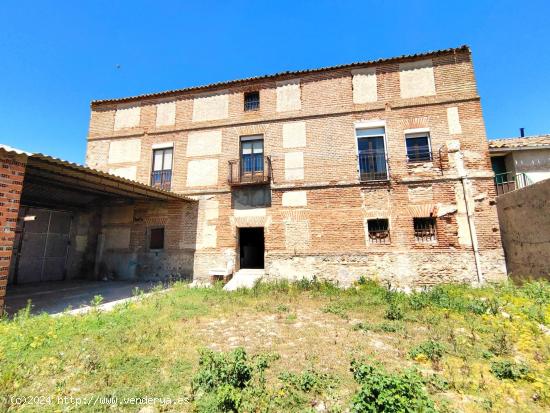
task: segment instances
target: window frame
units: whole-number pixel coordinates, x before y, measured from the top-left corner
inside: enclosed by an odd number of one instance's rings
[[[391,233],[390,222],[389,218],[371,218],[366,220],[367,222],[367,229],[368,243],[371,245],[391,245]],[[371,229],[371,222],[376,221],[386,221],[386,229]],[[371,236],[371,232],[376,233],[381,233],[385,231],[388,235],[381,239]]]
[[[151,251],[161,251],[165,249],[166,237],[166,233],[165,226],[157,226],[153,227],[148,228],[148,249]],[[153,231],[157,231],[155,230],[162,230],[162,246],[158,248],[153,248],[151,244],[153,239]]]
[[[153,148],[152,151],[152,163],[151,172],[161,171],[165,171],[170,170],[171,172],[173,168],[174,154],[174,150],[173,145],[169,147],[157,148]],[[156,170],[155,169],[155,153],[157,152],[161,152],[163,153],[162,158],[162,169]],[[165,161],[166,153],[167,150],[171,151],[171,157],[170,168],[165,168],[164,165]]]
[[[171,188],[173,171],[174,159],[174,146],[167,146],[165,147],[152,148],[152,158],[151,162],[150,183],[151,186],[163,188],[168,190]],[[157,152],[162,152],[162,169],[155,170],[155,156]],[[168,170],[165,166],[166,156],[167,151],[171,151],[171,161]],[[160,177],[159,184],[155,184],[153,177],[154,173],[159,173]],[[170,180],[164,180],[167,171],[170,171]]]
[[[265,169],[265,142],[263,134],[259,134],[255,135],[246,135],[240,136],[239,150],[239,154],[240,172],[241,176],[248,174],[253,175],[259,173],[264,173]],[[253,161],[253,165],[251,171],[245,171],[244,160],[243,148],[243,144],[252,142],[251,155],[253,156],[250,158],[254,159],[254,142],[262,142],[261,163],[261,169],[255,169],[254,166],[256,161]]]
[[[431,135],[429,130],[421,131],[405,133],[405,140],[406,158],[408,164],[416,163],[420,163],[433,162],[433,157],[431,141]],[[407,144],[407,140],[410,138],[412,139],[421,138],[426,138],[427,140],[429,155],[429,159],[425,160],[411,160],[409,156],[409,152]]]
[[[260,96],[260,91],[258,90],[259,91],[254,91],[244,92],[243,99],[243,111],[247,112],[251,112],[258,111],[260,108],[261,103]],[[249,97],[252,95],[257,95],[257,100],[255,100],[251,103],[252,102],[247,101],[247,97]],[[254,107],[253,104],[257,104]],[[251,105],[249,106],[246,105]]]
[[[386,126],[385,122],[378,124],[379,123],[373,124],[356,124],[354,129],[355,137],[356,148],[357,164],[360,182],[382,182],[389,181],[390,177],[389,170],[389,158],[387,141]],[[377,137],[382,137],[383,141],[384,149],[384,162],[386,177],[385,179],[362,179],[361,166],[361,161],[359,147],[359,141],[362,139],[375,138]],[[368,130],[370,129],[383,129],[383,133],[379,134],[375,134],[368,136],[358,136],[358,131],[363,130]]]
[[[416,243],[423,244],[437,243],[438,237],[437,220],[435,216],[430,216],[428,217],[413,217],[413,232]],[[417,220],[431,220],[433,223],[433,234],[425,235],[426,234],[417,235],[417,231],[422,231],[426,229],[416,229],[416,224]]]

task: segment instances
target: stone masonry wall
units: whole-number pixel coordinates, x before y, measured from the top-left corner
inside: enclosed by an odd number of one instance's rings
[[[509,192],[497,198],[497,204],[503,243],[509,273],[514,279],[550,278],[550,188],[550,178],[518,190]]]
[[[98,277],[111,277],[119,279],[147,279],[186,278],[190,277],[193,271],[193,260],[195,245],[197,218],[197,203],[183,202],[165,202],[144,201],[131,204],[104,206],[101,216],[101,240],[98,246]],[[149,239],[151,228],[164,228],[164,248],[152,251],[149,247]]]
[[[169,96],[133,98],[125,102],[107,101],[93,104],[88,140],[87,162],[89,166],[113,172],[118,170],[141,182],[150,183],[153,148],[173,146],[172,190],[198,198],[194,278],[206,278],[208,269],[224,267],[227,255],[237,251],[239,227],[265,227],[266,273],[272,277],[321,275],[347,283],[349,279],[367,273],[382,279],[402,279],[402,284],[431,284],[443,281],[475,281],[476,273],[468,211],[474,224],[482,271],[487,280],[501,280],[505,275],[485,129],[469,50],[463,48],[420,58],[409,58],[350,68],[339,68],[269,79],[259,79],[198,91],[183,91]],[[257,207],[235,208],[235,190],[227,184],[228,161],[238,159],[240,136],[261,135],[264,141],[264,152],[272,161],[271,203]],[[359,179],[356,128],[385,127],[389,181],[382,184],[366,184]],[[433,161],[411,163],[407,161],[405,134],[428,130],[433,156]],[[425,245],[414,240],[412,219],[431,214],[437,215],[437,241]],[[390,223],[391,245],[370,245],[366,233],[367,219],[388,218]],[[260,91],[260,109],[255,111],[243,111],[244,92]],[[125,113],[133,105],[130,127],[115,127],[117,112]],[[113,156],[112,144],[127,141],[125,156]]]
[[[15,235],[15,231],[20,203],[19,205],[26,165],[26,156],[7,152],[2,149],[0,149],[0,239],[0,315],[3,310],[10,265]]]

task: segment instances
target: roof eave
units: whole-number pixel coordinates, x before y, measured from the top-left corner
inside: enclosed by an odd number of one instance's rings
[[[293,71],[286,71],[268,75],[264,75],[209,84],[160,92],[144,94],[120,98],[108,99],[92,100],[90,105],[93,107],[98,105],[130,102],[147,98],[158,98],[175,96],[187,92],[196,92],[236,85],[244,83],[275,79],[284,79],[292,76],[337,70],[356,67],[410,60],[460,52],[466,52],[471,53],[469,45],[462,45],[454,48],[442,49],[414,54],[404,55],[367,61],[318,68]]]
[[[516,151],[525,150],[531,150],[546,149],[550,149],[550,145],[540,145],[538,146],[533,146],[511,147],[501,147],[489,148],[489,153],[504,152]]]

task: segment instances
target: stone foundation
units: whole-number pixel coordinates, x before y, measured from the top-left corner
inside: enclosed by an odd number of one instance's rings
[[[473,252],[409,252],[399,253],[376,253],[360,255],[306,255],[294,256],[274,255],[266,257],[266,277],[270,280],[286,279],[290,280],[309,279],[315,278],[332,282],[344,287],[349,287],[362,276],[383,283],[389,283],[392,287],[404,289],[434,285],[442,283],[463,283],[474,284],[478,281]],[[481,257],[481,262],[484,279],[489,282],[497,282],[506,280],[504,257],[500,250],[484,251]]]

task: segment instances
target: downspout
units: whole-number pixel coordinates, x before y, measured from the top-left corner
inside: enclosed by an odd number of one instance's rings
[[[466,214],[469,231],[476,269],[477,277],[477,281],[479,285],[484,284],[484,278],[482,272],[481,264],[476,232],[475,225],[473,219],[473,211],[470,210],[467,186],[467,174],[464,166],[464,162],[462,158],[462,154],[460,150],[460,144],[458,141],[454,141],[452,150],[454,153],[456,171],[461,183],[466,212]],[[450,153],[449,146],[450,141],[447,145]]]
[[[477,277],[478,284],[483,284],[484,280],[481,267],[479,250],[478,246],[477,237],[475,226],[473,219],[473,213],[470,211],[466,187],[466,178],[463,174],[460,179],[462,186],[468,224],[474,258],[476,267]]]

